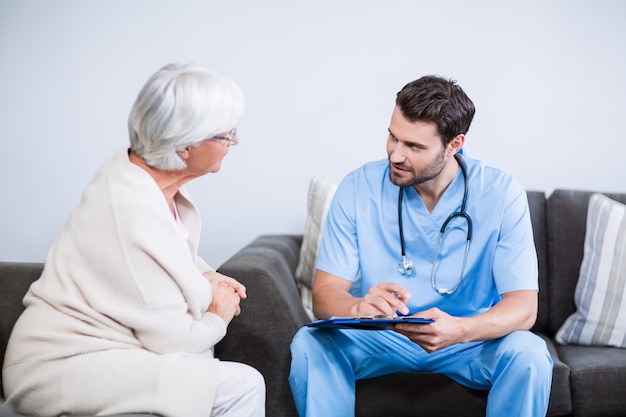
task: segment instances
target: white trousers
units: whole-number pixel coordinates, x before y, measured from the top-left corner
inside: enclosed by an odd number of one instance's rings
[[[205,360],[199,355],[177,353],[158,355],[139,349],[112,350],[79,355],[55,361],[31,361],[6,367],[3,371],[3,382],[8,402],[24,415],[112,415],[150,411],[159,415],[178,417],[265,417],[265,383],[263,377],[256,369],[241,363],[220,361],[207,354]]]
[[[263,376],[255,369],[245,364],[235,362],[219,361],[219,375],[217,389],[213,407],[211,413],[211,417],[265,417],[265,382]]]

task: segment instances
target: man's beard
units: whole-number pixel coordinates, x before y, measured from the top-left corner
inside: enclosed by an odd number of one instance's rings
[[[412,169],[405,171],[408,174],[412,174],[408,179],[395,173],[390,168],[389,177],[392,183],[401,187],[408,187],[418,185],[437,177],[443,170],[445,166],[445,150],[442,150],[431,163],[424,167],[417,173]],[[406,169],[408,167],[400,167]]]

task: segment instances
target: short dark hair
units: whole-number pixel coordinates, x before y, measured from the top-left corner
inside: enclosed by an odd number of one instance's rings
[[[466,134],[471,124],[475,111],[474,104],[460,87],[455,80],[449,80],[439,76],[429,75],[420,78],[405,85],[397,94],[396,105],[407,119],[414,122],[419,121],[434,122],[437,126],[438,132],[441,137],[444,146],[451,142],[453,138],[460,134]]]

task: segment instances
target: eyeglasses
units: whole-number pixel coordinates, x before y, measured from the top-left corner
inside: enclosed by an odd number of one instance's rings
[[[217,135],[213,136],[207,139],[208,140],[222,140],[227,141],[228,144],[234,144],[238,142],[237,132],[237,128],[232,128],[225,136]]]

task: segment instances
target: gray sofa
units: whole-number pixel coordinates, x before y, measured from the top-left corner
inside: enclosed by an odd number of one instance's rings
[[[546,339],[554,361],[553,386],[548,416],[626,416],[626,349],[558,345],[553,340],[554,335],[564,321],[575,309],[573,296],[583,252],[587,207],[591,192],[557,190],[547,198],[543,192],[528,192],[540,270],[539,316],[533,330]],[[289,345],[294,333],[309,320],[300,301],[295,279],[302,237],[298,235],[267,235],[259,237],[235,254],[219,268],[220,272],[235,277],[247,286],[249,298],[242,302],[242,314],[231,323],[227,336],[216,346],[216,357],[247,363],[262,371],[267,383],[267,417],[297,416],[287,380],[290,366]],[[411,373],[403,373],[357,382],[357,417],[467,416],[484,416],[487,392],[467,389],[440,375]],[[21,300],[30,285],[40,274],[43,264],[0,262],[0,359],[4,353],[13,324],[22,310]],[[0,403],[0,417],[17,416],[7,404]],[[607,194],[611,198],[626,203],[626,194]]]
[[[626,416],[626,349],[559,345],[554,340],[554,335],[568,316],[575,311],[574,292],[582,259],[588,202],[592,192],[583,191],[557,190],[548,197],[542,192],[528,192],[540,271],[539,315],[533,330],[546,339],[554,361],[552,392],[548,412],[548,416]],[[302,236],[268,235],[259,237],[238,252],[219,268],[222,273],[235,277],[247,286],[249,298],[241,303],[243,314],[232,323],[228,334],[217,347],[216,353],[220,358],[244,362],[256,367],[265,375],[267,387],[267,417],[297,416],[288,384],[290,360],[289,344],[293,335],[308,319],[300,300],[294,275],[298,262]],[[358,381],[356,392],[356,415],[362,417],[407,417],[484,416],[487,392],[470,390],[440,375],[405,373]],[[626,194],[606,194],[611,198],[626,203]]]

